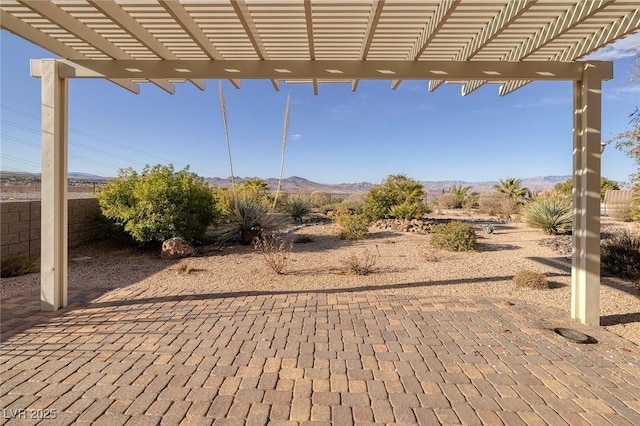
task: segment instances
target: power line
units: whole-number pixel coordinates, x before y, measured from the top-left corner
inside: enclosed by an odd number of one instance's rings
[[[72,140],[68,142],[70,145],[79,147],[83,149],[97,153],[114,158],[120,160],[133,163],[144,166],[147,164],[142,162],[103,150],[87,145]],[[17,123],[11,122],[7,120],[0,120],[3,124],[7,124],[14,127],[34,133],[40,133],[26,126],[21,125]],[[3,137],[18,142],[18,138],[7,135]],[[32,145],[39,148],[41,145]],[[22,143],[26,142],[23,138]]]
[[[85,157],[73,153],[69,153],[69,157],[82,160],[90,163],[96,165],[112,168],[119,168],[116,165],[99,161],[99,160],[92,159]],[[2,137],[13,141],[18,143],[39,149],[40,145],[29,141],[24,139],[9,135],[4,135],[3,133]]]
[[[126,150],[162,161],[167,163],[172,162],[170,159],[150,153],[147,151],[141,150],[126,144],[120,143],[71,126],[69,126],[69,132],[102,142],[106,144],[118,147],[122,149]],[[0,103],[0,107],[36,121],[40,121],[40,116],[26,112],[5,104]],[[25,127],[22,129],[34,132],[33,131],[35,129]],[[41,131],[35,130],[38,134]]]
[[[123,143],[120,143],[86,131],[70,126],[69,129],[70,134],[80,135],[103,143],[109,145],[144,156],[146,158],[151,158],[164,163],[173,163],[174,160],[144,151]],[[131,159],[130,157],[126,157],[116,154],[69,139],[69,144],[83,149],[111,157],[115,159],[122,160],[142,166],[146,166],[148,163]],[[0,103],[0,108],[4,109],[36,121],[41,121],[41,116],[27,112],[6,104],[7,103]],[[8,120],[2,119],[0,122],[34,134],[41,135],[41,130],[16,123]],[[2,95],[2,97],[16,101],[25,105],[30,104],[9,96]],[[90,160],[93,164],[97,164],[98,160]],[[110,167],[120,168],[119,166],[111,165]],[[79,155],[74,157],[80,159]],[[81,157],[87,159],[84,161],[90,161],[85,157]],[[73,157],[75,155],[69,154]]]
[[[1,157],[7,158],[12,161],[14,161],[35,167],[40,167],[40,163],[37,163],[19,158],[8,154],[4,153],[0,154]]]

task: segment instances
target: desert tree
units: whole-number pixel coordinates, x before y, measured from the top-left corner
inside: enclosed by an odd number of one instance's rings
[[[514,203],[518,205],[523,205],[527,200],[531,198],[532,194],[531,190],[525,187],[522,187],[522,179],[512,178],[507,178],[503,180],[500,178],[499,183],[494,185],[494,189],[498,192],[502,193],[507,194]]]

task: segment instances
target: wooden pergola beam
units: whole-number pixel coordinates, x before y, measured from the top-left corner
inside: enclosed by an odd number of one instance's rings
[[[294,80],[306,80],[339,81],[361,79],[384,80],[424,80],[442,76],[446,80],[481,80],[497,82],[504,82],[510,80],[579,80],[582,75],[583,62],[561,62],[539,61],[513,62],[483,61],[393,61],[289,60],[263,60],[259,61],[239,60],[220,60],[216,61],[194,60],[110,60],[104,61],[77,60],[69,62],[71,75],[66,76],[71,78],[177,79],[181,80],[193,78],[215,79],[220,78]],[[611,62],[591,61],[592,65],[601,69],[612,78],[613,72]]]

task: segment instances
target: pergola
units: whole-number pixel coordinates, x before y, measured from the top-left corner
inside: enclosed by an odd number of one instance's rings
[[[586,324],[599,324],[600,229],[601,82],[613,78],[612,62],[578,61],[587,54],[640,29],[640,3],[636,0],[160,0],[0,0],[0,26],[63,58],[32,60],[32,75],[42,79],[42,190],[41,309],[54,311],[67,305],[68,250],[67,245],[67,80],[73,78],[105,78],[137,94],[140,82],[149,82],[172,94],[175,90],[174,83],[188,81],[204,91],[206,79],[227,79],[239,89],[243,79],[268,79],[277,91],[283,81],[309,82],[317,95],[319,82],[348,82],[355,92],[361,79],[391,80],[391,89],[396,89],[403,80],[429,80],[428,91],[434,91],[444,83],[461,83],[463,97],[488,83],[500,83],[499,94],[504,96],[535,80],[573,81],[574,128],[573,147],[573,238],[571,315]]]

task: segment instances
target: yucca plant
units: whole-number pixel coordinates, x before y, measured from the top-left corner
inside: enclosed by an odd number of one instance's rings
[[[280,193],[284,169],[284,165],[286,146],[288,134],[289,121],[290,103],[290,93],[287,98],[284,116],[283,132],[282,136],[281,149],[281,160],[280,169],[277,187],[273,201],[273,205],[272,209],[275,209],[278,201],[278,197]]]
[[[220,103],[226,142],[228,159],[231,178],[234,205],[237,207],[237,199],[235,179],[233,168],[231,149],[229,134],[227,117],[226,110],[226,105],[223,91],[222,80],[219,80],[218,90],[219,92],[219,101]]]
[[[553,235],[570,230],[572,226],[572,209],[570,200],[563,196],[557,194],[549,193],[549,194],[536,197],[526,205],[525,217],[526,223],[530,226],[541,229],[548,234]]]
[[[284,205],[284,209],[287,215],[297,223],[302,223],[302,220],[310,213],[310,209],[308,200],[302,196],[298,195],[294,195],[286,200]]]
[[[283,223],[279,215],[270,213],[268,200],[263,197],[258,197],[254,195],[240,193],[238,197],[228,222],[231,226],[231,229],[220,236],[218,243],[223,245],[239,237],[241,244],[246,245],[252,244],[256,237],[258,237],[261,233],[271,231],[278,228]]]

